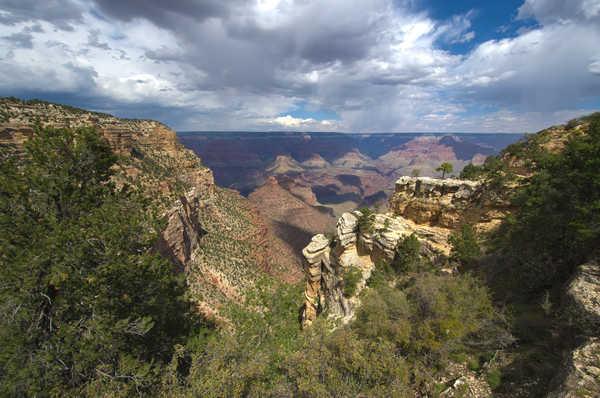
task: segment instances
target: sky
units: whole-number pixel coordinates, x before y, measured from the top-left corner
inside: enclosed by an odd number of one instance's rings
[[[24,99],[36,98],[130,118],[149,118],[158,120],[177,130],[216,131],[337,131],[354,133],[387,132],[533,132],[600,109],[600,0],[213,0],[0,0],[0,96],[13,96]]]

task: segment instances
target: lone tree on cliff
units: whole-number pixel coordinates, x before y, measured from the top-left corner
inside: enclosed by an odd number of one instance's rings
[[[448,174],[452,172],[453,170],[453,165],[447,162],[443,162],[440,166],[441,167],[436,168],[435,170],[439,172],[442,172],[442,179],[444,179],[445,178],[445,174]]]

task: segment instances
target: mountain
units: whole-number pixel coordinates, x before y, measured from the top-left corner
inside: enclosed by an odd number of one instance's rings
[[[280,185],[275,177],[270,176],[265,185],[255,190],[247,198],[256,205],[261,215],[269,221],[275,234],[283,240],[288,248],[285,255],[294,258],[309,241],[311,236],[318,232],[334,230],[335,219],[331,210],[322,206],[312,206],[300,197],[293,195],[292,192],[297,190],[290,186],[286,189]]]
[[[268,175],[286,176],[296,181],[296,185],[312,190],[321,205],[331,208],[338,217],[343,212],[365,205],[377,205],[385,207],[397,178],[415,173],[424,176],[437,176],[436,168],[443,162],[452,162],[456,174],[468,163],[481,164],[487,156],[496,153],[505,146],[518,140],[519,135],[501,134],[351,134],[329,133],[220,133],[181,132],[179,136],[186,147],[195,151],[214,172],[217,185],[233,188],[246,195],[265,184]]]
[[[302,167],[306,169],[321,169],[330,168],[331,164],[328,162],[322,157],[317,153],[314,153],[311,157],[303,162],[302,163]]]
[[[304,170],[297,161],[293,159],[288,155],[278,155],[274,161],[270,166],[266,168],[265,172],[271,175],[276,174],[284,174],[292,172],[301,172]]]
[[[355,147],[352,151],[345,154],[341,157],[335,160],[332,165],[337,168],[344,169],[375,169],[375,166],[372,161],[368,156],[364,155]]]
[[[122,157],[119,173],[115,177],[117,183],[138,186],[147,196],[159,204],[166,225],[157,244],[157,249],[172,261],[177,270],[184,273],[197,309],[208,316],[216,316],[221,306],[231,300],[239,301],[247,288],[266,275],[271,275],[278,280],[297,281],[301,278],[299,254],[286,250],[288,244],[275,234],[267,219],[260,216],[258,208],[237,192],[214,185],[213,173],[195,155],[180,144],[174,131],[160,123],[148,120],[125,120],[108,115],[40,101],[24,101],[2,98],[0,102],[0,111],[3,117],[0,127],[0,145],[18,153],[23,144],[33,134],[35,122],[47,126],[74,128],[89,126],[94,127],[109,143],[112,149]]]

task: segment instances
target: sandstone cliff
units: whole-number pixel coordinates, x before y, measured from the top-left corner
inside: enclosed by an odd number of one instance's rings
[[[435,261],[440,254],[449,255],[448,237],[457,228],[466,223],[474,224],[478,230],[488,230],[498,225],[508,210],[508,202],[503,198],[484,188],[481,183],[454,179],[436,179],[425,177],[401,177],[396,183],[395,193],[390,200],[389,213],[376,215],[370,232],[359,230],[360,211],[344,213],[337,223],[335,234],[331,241],[317,234],[303,251],[306,282],[305,297],[305,309],[302,322],[303,326],[311,325],[319,309],[326,309],[330,316],[341,318],[342,322],[350,321],[359,302],[358,295],[378,262],[389,262],[394,259],[395,249],[401,239],[414,233],[420,241],[422,254]],[[344,272],[352,266],[361,271],[361,277],[354,296],[348,297],[343,296]],[[450,268],[441,272],[454,272]]]
[[[110,144],[112,149],[122,156],[115,180],[120,184],[127,183],[141,190],[158,205],[167,224],[157,241],[157,248],[180,272],[185,272],[192,298],[199,310],[209,315],[217,314],[220,306],[230,300],[239,300],[244,291],[267,273],[285,279],[299,279],[298,266],[293,270],[284,265],[274,266],[272,259],[283,253],[283,242],[275,237],[265,220],[260,216],[257,208],[236,192],[215,186],[212,171],[203,165],[198,157],[180,144],[174,131],[157,121],[120,119],[110,115],[39,101],[22,101],[14,99],[0,99],[0,146],[11,149],[17,157],[25,140],[33,134],[35,123],[57,127],[94,127]]]
[[[499,224],[507,214],[510,206],[506,193],[501,194],[490,189],[478,182],[454,179],[437,179],[425,177],[402,177],[397,180],[394,193],[390,200],[389,211],[419,224],[444,228],[454,229],[466,223],[474,225],[478,230],[490,230]]]
[[[421,226],[403,218],[387,214],[377,214],[373,221],[373,232],[360,231],[358,222],[361,212],[356,211],[349,213],[344,213],[337,223],[335,235],[331,240],[320,234],[314,236],[308,246],[303,249],[305,277],[306,277],[305,304],[302,320],[303,327],[310,326],[320,310],[327,310],[328,315],[340,319],[344,324],[354,316],[354,311],[360,303],[359,295],[379,261],[389,262],[393,260],[398,242],[404,237],[415,233],[422,244],[421,252],[435,261],[438,255],[449,250],[447,243],[448,231],[437,227]],[[344,295],[344,273],[350,269],[356,269],[361,273],[355,294],[349,297]]]

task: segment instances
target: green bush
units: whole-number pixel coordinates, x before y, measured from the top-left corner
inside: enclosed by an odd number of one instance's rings
[[[352,266],[342,268],[343,290],[344,296],[348,298],[353,296],[356,292],[359,283],[362,278],[362,271],[356,267]]]
[[[360,233],[371,234],[374,232],[375,213],[371,209],[367,207],[360,208],[360,214],[358,218],[358,229]]]
[[[448,239],[448,243],[452,245],[449,259],[462,265],[465,266],[473,265],[476,260],[481,256],[482,252],[475,233],[470,225],[464,224],[459,231],[452,233]]]
[[[91,128],[73,130],[38,127],[27,144],[24,164],[17,164],[7,156],[0,159],[0,263],[0,307],[5,315],[0,318],[0,396],[55,396],[95,388],[110,382],[124,392],[150,391],[162,363],[170,359],[172,346],[187,333],[186,315],[189,306],[183,301],[184,287],[182,278],[174,274],[172,265],[153,252],[154,245],[162,223],[150,202],[126,187],[117,190],[111,180],[116,160],[108,144]]]
[[[399,240],[395,249],[395,255],[393,263],[397,271],[402,272],[412,272],[416,270],[421,261],[419,253],[421,245],[415,233],[410,234],[412,235],[405,236]]]
[[[486,380],[492,390],[496,390],[501,386],[502,382],[502,376],[500,370],[496,369],[489,371]]]
[[[468,368],[472,371],[479,371],[481,367],[479,358],[477,357],[470,357],[469,359],[468,357],[467,364]]]
[[[478,180],[480,178],[485,174],[485,170],[483,166],[478,166],[471,164],[467,164],[463,169],[460,174],[459,177],[462,179],[474,180]]]

